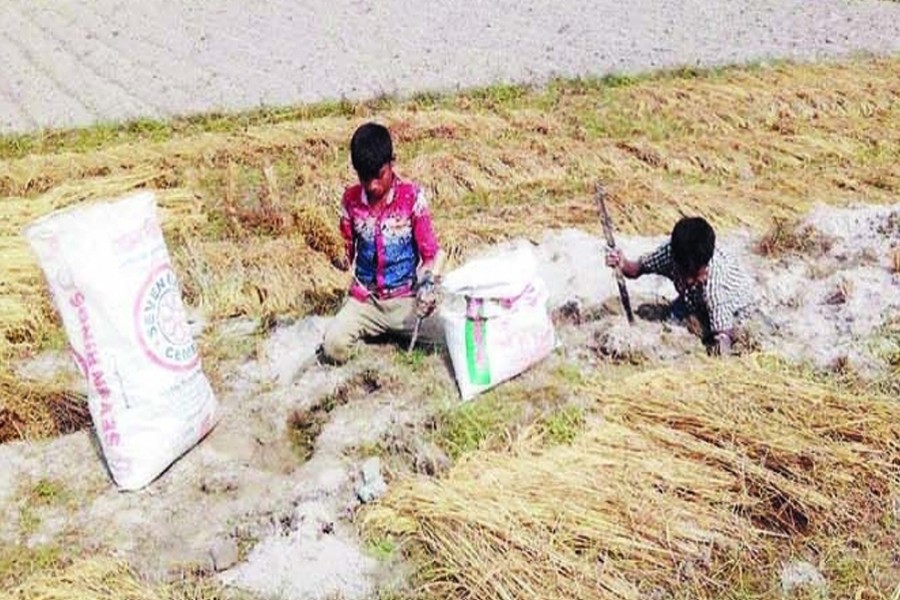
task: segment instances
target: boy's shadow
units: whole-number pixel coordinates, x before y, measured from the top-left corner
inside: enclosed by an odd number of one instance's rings
[[[668,302],[646,302],[637,306],[634,312],[636,317],[642,320],[653,322],[664,322],[670,320],[671,316],[671,304]]]

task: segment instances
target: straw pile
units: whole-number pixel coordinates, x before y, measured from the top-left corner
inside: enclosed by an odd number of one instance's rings
[[[780,218],[775,218],[773,224],[757,243],[756,251],[763,256],[771,258],[776,258],[789,254],[801,255],[816,258],[826,254],[831,248],[833,241],[810,225],[804,225],[795,220],[791,221]]]
[[[189,577],[182,581],[166,585],[154,585],[142,580],[124,562],[106,557],[89,557],[65,566],[61,565],[54,568],[41,569],[8,591],[0,591],[0,600],[213,600],[225,597],[221,589],[213,584]]]
[[[92,423],[85,398],[71,391],[63,380],[55,380],[47,382],[23,381],[11,373],[0,370],[0,443],[20,439],[29,439],[66,434],[88,427]]]
[[[776,365],[744,360],[700,365],[688,370],[661,370],[642,373],[607,391],[602,380],[589,381],[580,392],[595,400],[604,420],[570,445],[543,447],[538,440],[525,440],[510,453],[482,452],[456,466],[444,480],[414,479],[396,484],[382,505],[364,514],[366,527],[376,535],[401,534],[422,563],[420,584],[427,593],[466,600],[636,598],[686,593],[692,597],[720,597],[729,586],[728,561],[740,561],[742,571],[765,568],[766,545],[773,536],[796,540],[819,534],[834,536],[884,516],[900,462],[900,405],[886,398],[859,396]]]
[[[140,581],[124,564],[108,559],[87,559],[60,570],[42,570],[4,595],[0,592],[0,600],[171,600],[163,592]]]

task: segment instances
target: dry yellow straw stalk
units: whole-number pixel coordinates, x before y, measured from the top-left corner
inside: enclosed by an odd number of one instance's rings
[[[90,416],[85,399],[72,391],[68,385],[61,380],[43,382],[24,380],[9,372],[0,371],[0,443],[20,439],[31,439],[73,432],[90,425]]]
[[[657,593],[666,596],[688,586],[696,596],[718,589],[721,562],[725,556],[743,555],[746,568],[753,569],[767,539],[827,532],[835,535],[883,515],[900,458],[900,406],[888,398],[859,396],[773,362],[749,359],[704,363],[693,368],[656,370],[636,375],[610,390],[602,379],[589,379],[580,393],[594,400],[604,419],[570,445],[545,447],[537,440],[524,440],[509,453],[482,452],[457,465],[444,480],[418,478],[398,483],[381,505],[364,514],[366,527],[377,535],[398,534],[410,541],[415,556],[423,561],[422,586],[439,596],[473,600],[534,598],[557,599],[645,598]]]
[[[164,592],[140,581],[124,564],[108,559],[88,559],[77,563],[65,569],[40,572],[3,596],[0,592],[0,600],[171,600]]]

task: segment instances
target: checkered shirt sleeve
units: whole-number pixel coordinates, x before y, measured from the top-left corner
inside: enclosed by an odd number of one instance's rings
[[[749,278],[736,262],[727,255],[717,250],[710,264],[708,277],[704,287],[704,294],[710,321],[710,329],[715,333],[726,331],[735,328],[736,316],[754,302],[753,290]]]
[[[639,259],[641,274],[657,274],[672,278],[674,274],[674,264],[671,251],[671,244],[667,242],[663,244],[655,250],[643,256]]]

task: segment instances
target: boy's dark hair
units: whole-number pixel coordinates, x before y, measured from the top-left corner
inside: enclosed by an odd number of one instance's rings
[[[715,232],[708,222],[700,217],[685,217],[677,222],[672,232],[671,239],[672,258],[676,266],[683,274],[694,274],[709,263],[712,258],[715,247]]]
[[[388,129],[380,124],[370,122],[359,127],[352,136],[350,147],[352,164],[361,181],[367,181],[377,177],[382,167],[394,160],[392,141]]]

